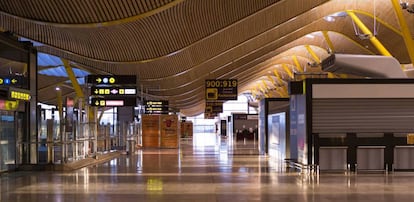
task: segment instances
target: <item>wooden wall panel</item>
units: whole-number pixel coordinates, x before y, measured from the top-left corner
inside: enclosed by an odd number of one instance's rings
[[[144,148],[147,147],[159,147],[159,134],[160,116],[158,115],[143,115],[142,118],[142,145]]]

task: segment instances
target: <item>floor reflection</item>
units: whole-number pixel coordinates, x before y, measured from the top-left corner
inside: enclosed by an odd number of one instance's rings
[[[26,202],[31,201],[38,202],[61,201],[70,202],[97,201],[101,202],[108,201],[224,201],[339,201],[362,201],[373,200],[377,202],[390,201],[411,201],[414,184],[414,173],[374,174],[355,174],[343,173],[312,175],[305,175],[295,172],[286,172],[283,168],[283,164],[278,159],[257,154],[257,144],[253,141],[245,141],[233,142],[231,138],[225,138],[210,134],[196,134],[193,139],[183,139],[179,149],[141,149],[130,155],[123,155],[106,163],[81,169],[73,172],[19,172],[0,175],[0,201]]]

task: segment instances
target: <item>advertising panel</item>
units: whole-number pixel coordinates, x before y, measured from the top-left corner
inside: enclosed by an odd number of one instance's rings
[[[178,127],[179,129],[178,124],[179,124],[177,115],[161,115],[160,129],[161,133],[161,148],[178,148]]]

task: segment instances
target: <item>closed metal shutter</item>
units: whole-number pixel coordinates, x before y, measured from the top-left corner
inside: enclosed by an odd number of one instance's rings
[[[313,99],[312,105],[313,133],[325,133],[340,132],[347,133],[351,132],[355,133],[368,132],[377,132],[384,133],[388,132],[392,133],[399,132],[414,132],[414,99],[385,99],[361,99]]]

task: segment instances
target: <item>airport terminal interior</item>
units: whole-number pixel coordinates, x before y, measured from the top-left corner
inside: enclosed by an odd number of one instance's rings
[[[124,201],[305,201],[409,201],[413,198],[414,173],[414,0],[105,0],[36,0],[0,0],[0,201],[21,202]]]

